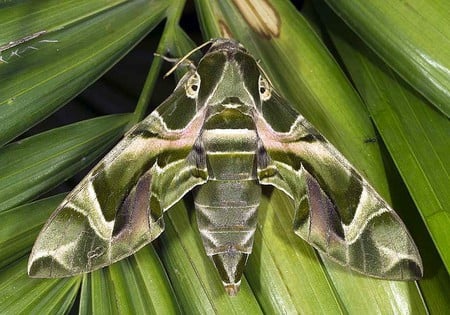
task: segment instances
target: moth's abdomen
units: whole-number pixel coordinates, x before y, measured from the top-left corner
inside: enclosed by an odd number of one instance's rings
[[[236,294],[239,287],[240,281],[247,258],[252,250],[253,240],[257,219],[257,210],[260,201],[261,189],[257,180],[256,167],[257,134],[254,130],[242,129],[215,129],[204,131],[201,139],[205,149],[206,163],[209,177],[207,182],[195,191],[195,204],[197,212],[197,220],[199,229],[207,255],[211,257],[229,294]]]
[[[197,220],[199,229],[207,255],[211,257],[218,270],[227,291],[234,295],[237,291],[247,258],[252,250],[253,238],[256,227],[258,206],[261,192],[261,188],[255,180],[249,181],[212,180],[200,187],[197,192],[195,199],[195,204],[197,212]],[[239,199],[245,194],[249,199]]]

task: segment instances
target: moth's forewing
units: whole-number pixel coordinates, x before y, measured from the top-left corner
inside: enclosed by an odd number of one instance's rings
[[[271,97],[262,102],[260,111],[261,115],[257,116],[257,129],[265,149],[270,156],[272,165],[278,171],[275,175],[261,178],[261,184],[270,184],[284,191],[293,199],[295,208],[294,227],[295,233],[337,262],[364,274],[387,279],[406,280],[422,278],[422,263],[417,248],[402,221],[392,209],[336,149],[308,122],[291,108],[286,101],[273,92]]]
[[[294,231],[313,246],[336,261],[367,275],[383,278],[405,280],[421,278],[422,262],[414,243],[401,220],[390,207],[358,173],[345,158],[271,88],[253,57],[237,41],[216,39],[196,70],[192,69],[184,76],[171,96],[143,121],[130,131],[120,143],[99,163],[61,204],[43,228],[33,248],[28,267],[30,275],[36,277],[63,277],[91,271],[110,264],[131,254],[157,237],[164,229],[162,217],[164,212],[195,186],[202,185],[194,191],[199,229],[207,254],[213,261],[229,294],[236,294],[247,258],[251,251],[261,184],[272,185],[283,191],[295,201]]]
[[[187,97],[183,83],[190,74],[186,74],[172,95],[144,120],[127,133],[124,138],[97,165],[66,198],[53,214],[40,233],[29,258],[28,272],[31,277],[64,277],[91,271],[110,264],[132,254],[158,236],[164,229],[162,213],[195,186],[205,181],[201,178],[191,176],[191,169],[195,167],[186,159],[200,130],[202,123],[202,112],[197,112],[195,101]]]

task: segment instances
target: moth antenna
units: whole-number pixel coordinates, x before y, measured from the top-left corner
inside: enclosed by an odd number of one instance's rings
[[[164,56],[162,56],[163,58],[164,59],[168,61],[175,62],[175,60],[178,60],[174,66],[162,77],[165,78],[171,74],[177,69],[180,64],[186,61],[191,65],[193,65],[193,64],[190,60],[186,59],[188,58],[195,52],[210,44],[215,40],[211,39],[206,42],[195,48],[188,53],[183,57],[181,59],[173,58],[168,58]]]
[[[259,58],[256,63],[258,68],[262,73],[265,78],[268,82],[271,87],[274,88],[274,87],[270,79],[267,74],[261,66],[260,64],[261,60]]]
[[[179,61],[179,58],[174,58],[168,57],[164,55],[157,53],[152,54],[157,57],[159,57],[166,61],[171,63],[175,63]]]

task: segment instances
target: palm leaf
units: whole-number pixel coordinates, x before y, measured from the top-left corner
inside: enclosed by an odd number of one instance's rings
[[[225,294],[219,279],[203,251],[189,198],[177,204],[166,216],[167,229],[159,241],[117,264],[83,277],[37,280],[26,276],[26,260],[38,231],[62,196],[38,200],[39,196],[75,174],[105,152],[129,126],[143,117],[163,66],[161,58],[154,58],[133,115],[114,115],[72,124],[10,142],[58,109],[97,79],[165,19],[165,24],[153,31],[159,53],[180,57],[196,45],[179,25],[184,6],[184,1],[118,1],[56,1],[34,2],[12,1],[0,6],[0,143],[5,144],[0,153],[0,313],[67,313],[71,308],[83,313],[293,313],[345,313],[442,312],[450,307],[446,294],[450,288],[449,270],[450,254],[448,199],[449,124],[445,115],[449,97],[435,92],[435,81],[448,86],[449,77],[434,69],[424,70],[408,52],[436,50],[421,40],[416,27],[411,26],[411,14],[403,20],[404,7],[379,19],[379,13],[391,9],[388,3],[329,2],[331,7],[353,28],[355,34],[322,1],[299,11],[288,1],[194,1],[204,39],[229,35],[241,41],[260,61],[275,87],[342,152],[399,212],[415,238],[424,259],[425,279],[416,283],[377,280],[353,274],[321,257],[307,244],[291,232],[292,204],[280,191],[266,190],[261,204],[254,251],[247,266],[241,292],[233,299]],[[434,6],[418,6],[419,1],[410,1],[409,5],[430,18],[421,21],[422,29],[448,43],[448,33],[437,31],[436,25],[443,25],[448,17]],[[448,49],[436,55],[430,54],[430,66],[450,63]],[[416,41],[405,42],[401,33],[405,29]],[[399,26],[393,30],[376,27],[381,24]],[[73,304],[81,287],[79,303]],[[419,78],[414,73],[430,73]]]

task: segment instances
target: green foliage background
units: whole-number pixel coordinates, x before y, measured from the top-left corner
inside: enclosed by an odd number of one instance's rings
[[[450,226],[449,203],[450,109],[450,3],[446,1],[308,1],[296,7],[288,0],[194,1],[203,39],[194,42],[180,25],[185,3],[179,0],[23,1],[0,1],[0,180],[0,314],[34,313],[119,313],[124,314],[169,313],[355,313],[442,313],[449,310]],[[154,88],[161,78],[162,58],[154,58],[133,113],[110,115],[77,122],[43,132],[23,133],[56,111],[100,77],[149,34],[157,41],[157,53],[179,57],[208,38],[231,36],[242,42],[261,63],[276,88],[339,149],[393,206],[405,221],[421,252],[425,270],[424,280],[416,282],[398,282],[372,279],[352,273],[328,261],[291,232],[292,204],[281,192],[266,191],[261,204],[254,251],[248,263],[241,291],[235,299],[226,296],[218,277],[203,251],[189,197],[166,213],[166,230],[158,242],[148,246],[131,257],[102,270],[87,275],[63,279],[29,279],[26,273],[28,254],[41,227],[65,195],[41,196],[74,175],[104,154],[130,126],[142,119],[153,99],[162,99],[163,90]],[[116,90],[123,94],[132,93],[125,80]]]

